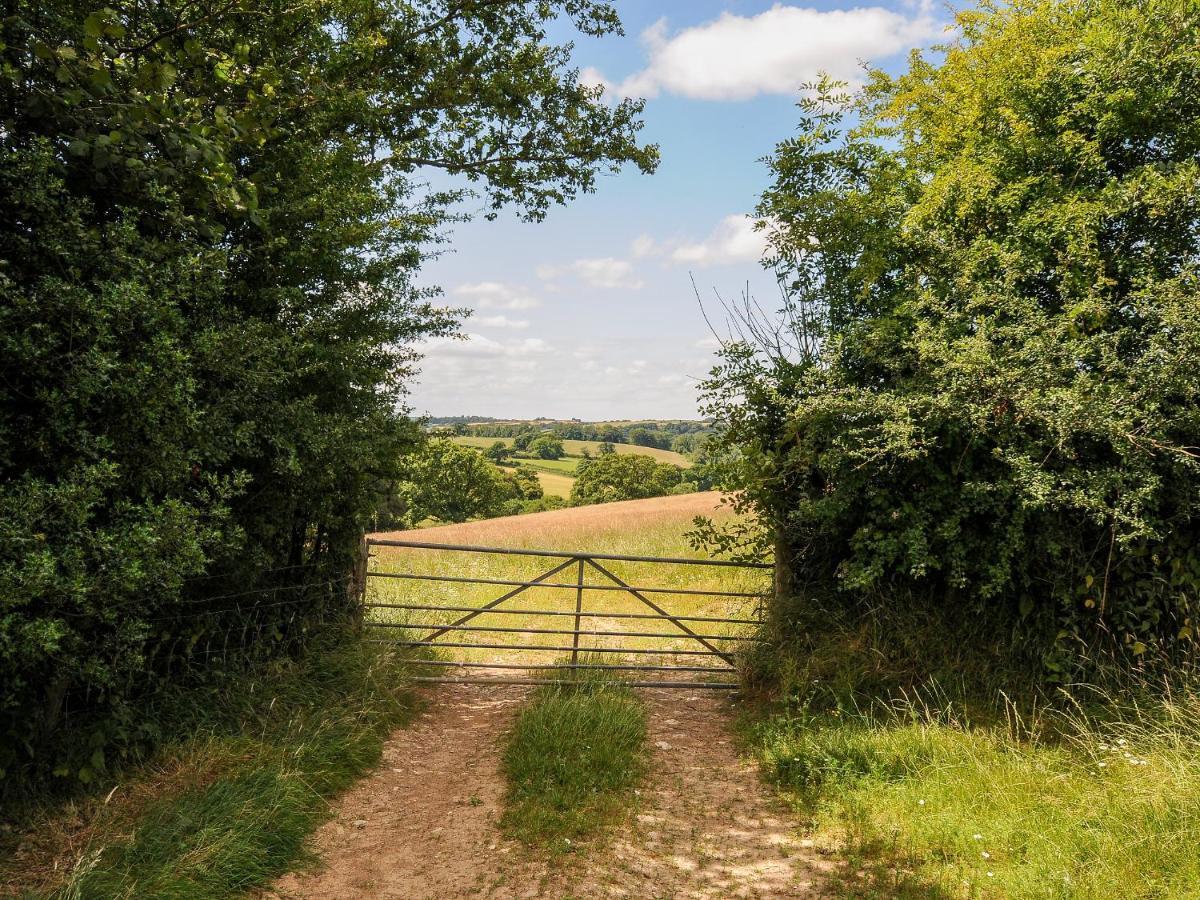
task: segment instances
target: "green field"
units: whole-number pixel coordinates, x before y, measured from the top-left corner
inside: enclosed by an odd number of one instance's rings
[[[585,448],[593,457],[599,454],[600,441],[564,440],[563,445],[567,455],[558,460],[536,459],[513,460],[524,467],[534,470],[546,495],[569,498],[574,482],[574,476],[579,465],[583,460],[582,452]],[[689,468],[692,464],[690,460],[677,452],[626,444],[613,444],[617,454],[650,456],[657,461]],[[466,435],[452,437],[453,442],[463,446],[484,450],[499,442],[507,446],[511,445],[512,438],[498,438]],[[501,466],[508,471],[512,471],[511,466]]]
[[[536,467],[532,467],[545,495],[550,496],[557,496],[566,499],[570,496],[571,490],[575,480],[571,475],[540,469]],[[501,470],[511,472],[516,470],[512,467],[500,466]]]
[[[687,457],[673,451],[628,444],[617,443],[613,445],[617,454],[642,455],[649,456],[660,462],[670,463],[685,468],[691,467],[692,463]],[[582,450],[587,449],[592,456],[598,455],[601,441],[563,440],[563,445],[568,460],[572,460],[572,471],[582,457]],[[474,436],[455,436],[451,439],[460,445],[483,449],[490,448],[496,441],[510,447],[512,439]],[[523,463],[538,465],[562,461],[532,460],[522,460]]]

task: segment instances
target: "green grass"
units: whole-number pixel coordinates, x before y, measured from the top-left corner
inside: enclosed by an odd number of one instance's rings
[[[763,708],[746,722],[746,737],[766,776],[792,804],[803,827],[833,857],[847,859],[840,888],[844,896],[896,897],[1099,898],[1200,898],[1200,682],[1177,674],[1171,690],[1128,676],[1109,689],[1081,686],[1039,693],[1004,661],[1003,650],[956,628],[935,629],[923,616],[892,611],[867,627],[848,629],[831,620],[816,626],[789,671],[789,701]]]
[[[571,685],[548,685],[538,688],[526,707],[520,711],[503,749],[503,768],[509,786],[501,825],[509,834],[525,842],[557,851],[573,850],[579,842],[596,836],[625,819],[636,800],[635,789],[645,771],[646,718],[644,708],[634,693],[607,674],[582,669]]]
[[[223,690],[176,697],[181,722],[165,722],[163,727],[193,736],[162,749],[143,767],[123,774],[110,795],[81,800],[27,821],[33,852],[24,856],[19,869],[0,870],[0,883],[25,883],[29,896],[68,898],[226,898],[266,884],[305,859],[305,839],[330,813],[329,800],[377,764],[386,735],[409,718],[414,704],[405,687],[405,668],[397,657],[349,638],[299,662],[281,663],[264,674],[225,685]]]
[[[692,463],[688,458],[674,451],[646,447],[630,444],[617,443],[612,445],[616,453],[626,455],[632,454],[650,456],[659,462],[666,462],[685,468],[691,467]],[[602,442],[577,440],[563,440],[564,450],[570,455],[580,456],[582,451],[585,447],[593,457],[597,456]]]
[[[634,454],[650,456],[660,462],[666,462],[686,468],[693,464],[687,457],[673,451],[621,443],[612,445],[618,454]],[[598,455],[601,442],[580,440],[563,440],[563,446],[568,458],[574,460],[575,465],[582,457],[582,452],[585,448],[594,457]],[[455,436],[451,438],[455,443],[478,449],[488,449],[497,441],[507,446],[511,446],[512,438],[494,438],[469,436]],[[522,462],[548,462],[540,460],[522,460]]]

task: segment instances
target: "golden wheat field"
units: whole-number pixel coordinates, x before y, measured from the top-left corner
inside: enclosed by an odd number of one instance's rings
[[[500,581],[529,581],[561,565],[562,569],[544,580],[555,587],[530,587],[467,623],[483,629],[544,629],[538,633],[462,629],[439,636],[443,659],[481,663],[550,664],[572,648],[572,630],[581,566],[572,558],[516,556],[481,552],[372,546],[367,587],[368,621],[382,637],[415,640],[430,634],[429,626],[448,623],[520,586],[444,581],[395,576],[431,575]],[[733,515],[716,491],[590,506],[402,532],[379,533],[372,538],[519,549],[538,549],[702,560],[706,556],[690,547],[686,535],[698,515],[726,521]],[[655,616],[655,611],[590,564],[582,565],[585,582],[580,650],[602,653],[610,663],[713,666],[721,663],[669,620],[625,617],[631,614]],[[684,564],[599,560],[600,565],[628,584],[638,587],[728,592],[753,596],[695,596],[666,592],[645,592],[646,598],[673,615],[755,619],[761,594],[771,586],[767,570]],[[692,621],[687,625],[723,649],[735,649],[752,630],[750,625]],[[462,607],[452,610],[397,608],[413,606]],[[646,652],[618,653],[617,648]]]

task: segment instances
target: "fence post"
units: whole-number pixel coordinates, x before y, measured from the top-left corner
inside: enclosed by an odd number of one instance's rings
[[[774,607],[777,611],[783,607],[784,602],[792,598],[795,591],[795,578],[793,566],[792,549],[783,528],[777,527],[775,531],[774,544],[774,569],[773,573]]]
[[[574,628],[571,664],[576,666],[577,662],[580,636],[584,578],[584,559],[579,557],[577,571],[577,582],[576,613],[574,619]]]
[[[361,538],[357,554],[348,587],[349,598],[353,609],[352,617],[356,627],[361,628],[365,613],[364,609],[369,549],[365,533]]]

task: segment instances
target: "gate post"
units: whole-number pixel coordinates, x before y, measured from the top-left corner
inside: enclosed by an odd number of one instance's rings
[[[352,615],[355,625],[360,628],[363,622],[369,548],[365,533],[360,539],[358,550],[350,577],[348,588],[349,599],[352,605]]]
[[[773,586],[774,598],[773,609],[766,612],[777,612],[784,607],[785,602],[793,598],[795,591],[795,575],[793,567],[792,549],[783,528],[777,526],[775,530],[774,543],[774,554]],[[769,614],[766,618],[770,620],[772,618]]]
[[[580,639],[581,617],[583,600],[584,568],[584,558],[578,558],[577,575],[576,610],[574,620],[574,629],[571,662],[573,666],[577,664],[578,652]]]

